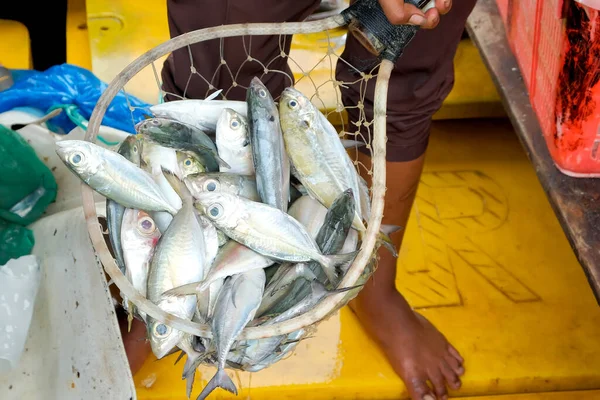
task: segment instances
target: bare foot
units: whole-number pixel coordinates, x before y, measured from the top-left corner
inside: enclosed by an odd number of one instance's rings
[[[464,375],[463,359],[458,352],[434,326],[425,318],[412,310],[404,298],[395,289],[385,290],[366,287],[351,305],[365,328],[376,341],[380,344],[393,368],[404,382],[412,399],[421,400],[447,399],[447,387],[456,390],[462,385],[459,376]]]

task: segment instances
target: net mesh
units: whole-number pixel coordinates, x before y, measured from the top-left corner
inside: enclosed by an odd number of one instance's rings
[[[137,75],[145,77],[143,84],[136,75],[124,88],[124,94],[156,99],[155,103],[173,100],[212,98],[222,100],[242,100],[251,78],[255,76],[268,85],[276,73],[282,76],[286,86],[293,86],[310,99],[336,128],[340,137],[364,143],[364,148],[370,153],[372,136],[373,114],[365,100],[368,90],[373,91],[378,65],[365,67],[355,65],[342,55],[347,34],[345,27],[311,34],[297,34],[292,37],[281,35],[277,36],[278,50],[274,56],[264,57],[257,45],[263,44],[264,36],[243,36],[215,39],[187,46],[175,51],[185,55],[189,62],[186,81],[179,93],[166,90],[161,74],[166,57],[152,63]],[[201,68],[203,60],[195,59],[193,48],[197,46],[215,48],[218,42],[218,48],[211,57],[219,60],[214,68]],[[372,173],[371,167],[357,158],[357,146],[349,151],[359,173],[367,179]],[[242,62],[233,67],[228,60],[227,51],[229,47],[243,51]],[[336,76],[336,68],[344,68],[357,78],[352,80],[339,80]],[[342,90],[352,91],[356,100],[350,103],[342,101]],[[135,109],[129,101],[133,123]],[[348,115],[351,108],[353,117],[350,121]],[[275,101],[279,99],[279,95],[273,94]],[[149,81],[148,76],[153,76],[153,82]],[[282,65],[290,67],[284,69]]]
[[[283,81],[283,88],[293,86],[309,98],[334,126],[341,138],[362,142],[363,146],[355,144],[348,150],[360,175],[365,179],[371,192],[370,181],[374,171],[366,158],[359,156],[359,150],[373,156],[371,145],[373,129],[373,98],[368,98],[367,93],[373,93],[379,65],[359,66],[352,63],[344,53],[347,31],[341,27],[316,33],[272,36],[270,40],[277,39],[277,50],[264,57],[263,53],[264,35],[217,38],[185,46],[167,56],[146,64],[144,68],[131,67],[138,73],[124,84],[120,83],[118,87],[128,100],[133,125],[140,121],[140,112],[147,111],[132,106],[131,95],[147,100],[149,92],[159,102],[192,99],[243,100],[250,80],[257,76],[270,89],[268,82],[276,76]],[[373,235],[363,241],[369,240],[367,261],[355,259],[354,264],[365,266],[352,281],[360,285],[338,298],[335,309],[323,307],[324,313],[296,323],[303,329],[286,327],[285,331],[273,329],[265,336],[240,334],[239,340],[270,337],[303,331],[300,341],[311,336],[316,325],[344,305],[357,294],[361,284],[365,283],[376,267],[375,251],[371,252],[376,230]],[[183,85],[177,85],[181,92],[165,89],[163,65],[177,53],[188,60]],[[102,260],[107,271],[121,290],[127,287],[113,262],[107,262],[108,257],[91,224],[90,233],[95,249],[100,251]],[[194,56],[196,45],[217,49],[203,59]],[[136,292],[124,293],[137,305],[147,301]],[[233,63],[228,56],[232,48],[242,51],[237,57],[240,62]],[[206,327],[196,328],[198,337],[207,338]],[[92,201],[87,189],[82,187],[84,203]],[[170,320],[174,329],[180,329],[185,323]],[[340,74],[353,79],[340,79],[337,73],[342,69],[350,73]],[[384,192],[380,183],[374,179],[378,194]],[[100,124],[93,116],[89,123],[93,127]],[[379,130],[376,142],[381,149],[381,135]],[[279,101],[279,93],[272,92],[275,101]],[[375,163],[381,168],[382,157]],[[206,66],[211,59],[214,67]],[[101,109],[106,107],[100,98]],[[289,350],[282,352],[282,356],[288,355]],[[211,363],[215,360],[206,360],[201,363]],[[350,275],[351,266],[346,272]],[[377,241],[375,249],[381,244]],[[92,135],[97,133],[91,128]]]

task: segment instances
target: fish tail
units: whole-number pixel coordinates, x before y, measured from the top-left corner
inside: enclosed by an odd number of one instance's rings
[[[328,280],[332,283],[337,283],[337,278],[336,267],[347,264],[353,261],[359,251],[344,254],[328,255],[323,255],[319,261],[322,266],[324,271],[327,276]]]
[[[196,370],[195,368],[189,373],[191,374],[185,377],[186,381],[186,393],[188,400],[191,396],[193,389],[193,388],[195,377]]]
[[[193,283],[187,284],[173,288],[162,293],[161,297],[179,297],[191,295],[195,295],[197,291],[197,288],[200,282],[195,282]]]
[[[161,167],[163,173],[168,182],[172,187],[180,198],[184,204],[190,202],[194,202],[191,194],[184,182],[179,179],[174,173],[163,167]]]
[[[237,389],[234,383],[231,379],[226,373],[223,369],[219,369],[215,375],[208,383],[206,387],[202,391],[199,395],[196,400],[203,400],[207,398],[210,393],[219,387],[232,393],[237,395]]]
[[[379,235],[378,233],[378,238],[383,246],[390,251],[396,259],[398,255],[395,245],[389,235],[403,229],[401,226],[393,225],[381,225]]]

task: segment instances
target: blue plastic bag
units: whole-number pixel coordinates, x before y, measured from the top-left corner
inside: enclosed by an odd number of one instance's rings
[[[66,108],[64,112],[48,121],[49,127],[57,133],[65,134],[75,128],[77,121],[81,119],[89,120],[98,99],[108,85],[101,81],[91,71],[69,64],[63,64],[49,68],[43,72],[32,70],[12,70],[14,85],[0,94],[0,113],[21,107],[31,107],[41,110],[46,113],[57,107]],[[144,114],[151,115],[149,109],[150,105],[130,95],[125,96],[124,92],[119,92],[112,101],[101,124],[131,133],[135,133],[134,124],[144,119]],[[129,105],[134,106],[134,112],[130,111]]]

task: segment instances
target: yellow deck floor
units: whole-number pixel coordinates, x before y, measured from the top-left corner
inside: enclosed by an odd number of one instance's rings
[[[437,325],[464,356],[466,371],[463,388],[453,396],[478,396],[479,400],[495,394],[523,394],[493,399],[506,400],[536,400],[599,399],[600,392],[593,391],[572,393],[568,391],[600,389],[600,312],[583,273],[556,219],[536,176],[508,122],[504,120],[436,121],[422,180],[399,260],[397,286],[420,311]],[[381,351],[368,337],[351,311],[346,308],[322,324],[314,337],[301,343],[291,357],[268,369],[254,374],[228,371],[240,390],[239,399],[398,399],[407,397],[405,387],[390,367]],[[152,355],[134,378],[140,399],[185,399],[185,385],[181,378],[182,365],[173,366],[176,356],[157,361]],[[196,377],[195,396],[215,370],[206,366]],[[237,398],[219,390],[213,399]]]

